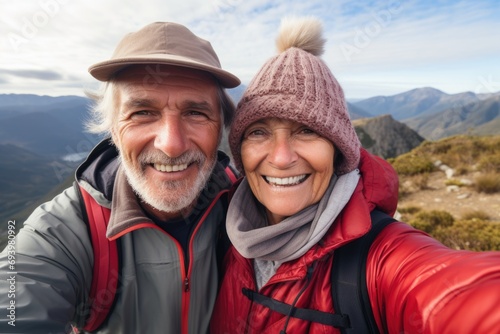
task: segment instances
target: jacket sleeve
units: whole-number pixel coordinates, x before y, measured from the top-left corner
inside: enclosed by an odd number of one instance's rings
[[[0,255],[0,308],[2,314],[0,318],[0,333],[67,333],[71,331],[71,320],[86,317],[83,311],[91,284],[93,260],[92,248],[87,228],[83,221],[77,194],[73,188],[69,188],[51,201],[43,204],[33,212],[15,238],[10,238],[9,243]]]
[[[367,283],[372,307],[379,326],[385,333],[500,333],[500,252],[476,252],[451,250],[434,239],[404,223],[393,223],[380,234],[371,247],[367,264]]]

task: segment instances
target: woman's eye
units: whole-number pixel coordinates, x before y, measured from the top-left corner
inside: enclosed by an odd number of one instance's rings
[[[262,135],[263,133],[263,131],[261,130],[255,130],[251,132],[250,131],[250,135]]]
[[[249,139],[261,137],[265,135],[265,131],[264,131],[261,129],[255,129],[247,131],[245,135],[244,134],[244,138],[249,138]]]
[[[315,134],[317,133],[313,130],[309,128],[304,128],[300,130],[300,133],[307,134]]]
[[[315,131],[313,129],[304,127],[304,128],[299,129],[296,133],[296,136],[298,136],[298,138],[302,138],[305,140],[313,140],[321,136]]]

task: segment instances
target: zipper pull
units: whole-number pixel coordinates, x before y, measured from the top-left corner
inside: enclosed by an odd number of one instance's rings
[[[190,286],[189,279],[187,276],[184,281],[184,290],[185,292],[189,292],[190,290]]]

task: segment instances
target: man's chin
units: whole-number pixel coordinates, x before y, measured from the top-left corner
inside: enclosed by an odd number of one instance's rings
[[[196,199],[199,193],[193,191],[193,188],[187,187],[184,185],[181,187],[165,187],[162,189],[157,189],[153,191],[143,191],[139,190],[138,193],[140,198],[151,207],[159,211],[167,213],[173,213],[182,211],[190,206]]]

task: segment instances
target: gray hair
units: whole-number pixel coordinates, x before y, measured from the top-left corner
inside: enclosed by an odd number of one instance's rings
[[[110,81],[103,83],[97,91],[88,91],[84,93],[94,101],[90,108],[90,119],[86,122],[85,127],[88,132],[98,134],[106,137],[110,137],[112,127],[116,119],[118,107],[117,102],[118,92],[117,87],[118,85],[116,80],[112,79]],[[235,111],[235,105],[225,89],[224,89],[217,80],[217,94],[221,111],[221,115],[223,122],[225,128],[229,128],[233,119]],[[221,132],[220,136],[222,136],[222,128]]]

